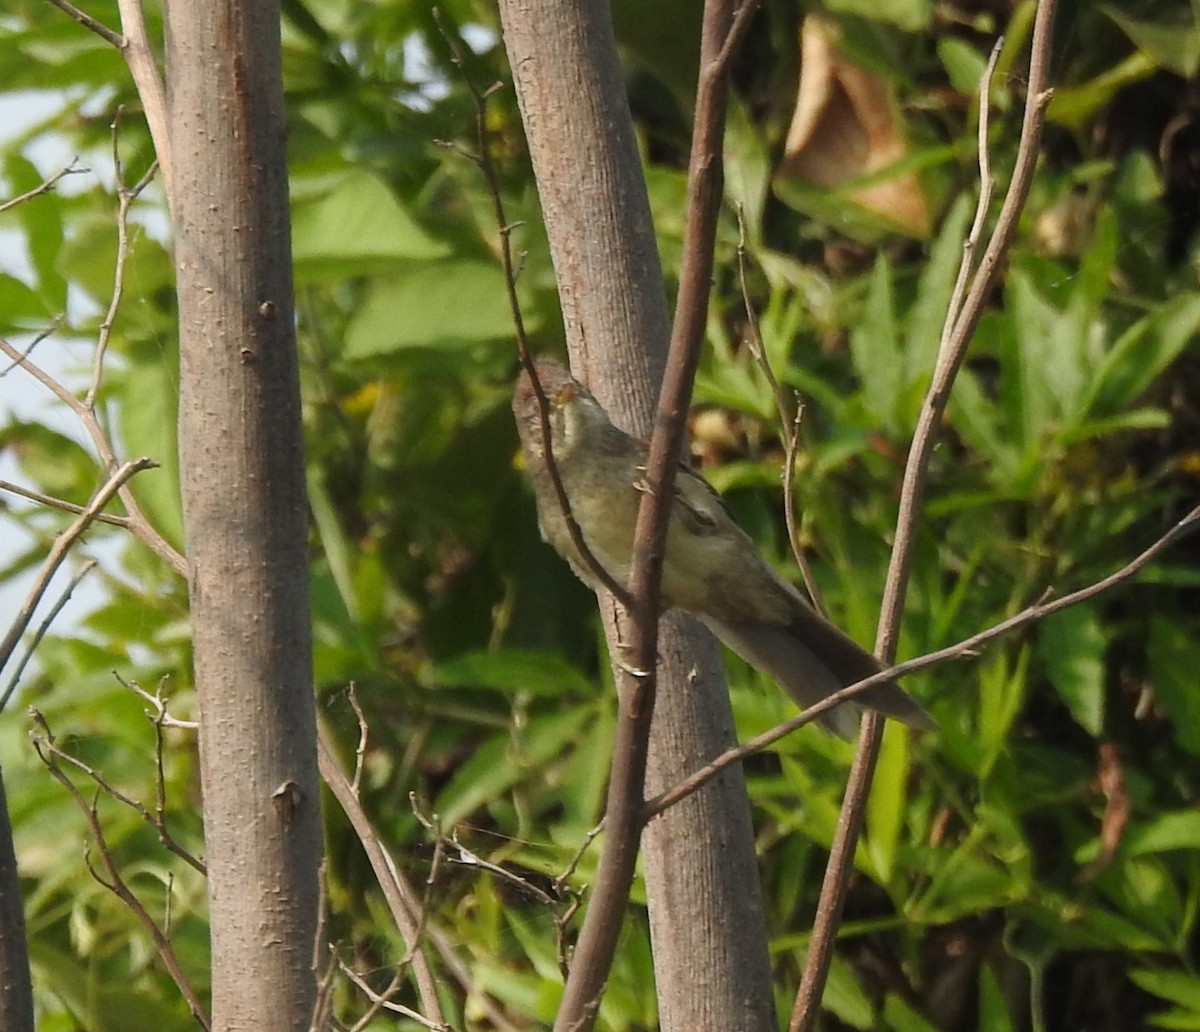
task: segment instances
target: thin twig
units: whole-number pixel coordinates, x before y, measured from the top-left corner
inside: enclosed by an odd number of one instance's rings
[[[19,358],[10,362],[4,369],[0,370],[0,378],[7,376],[44,341],[57,331],[65,320],[64,314],[59,314],[52,320],[50,325],[36,334],[25,348],[19,352]]]
[[[25,601],[0,645],[0,669],[7,664],[19,641],[32,619],[35,610],[55,573],[66,557],[70,549],[94,521],[99,512],[133,475],[157,465],[153,460],[143,457],[126,463],[115,470],[72,524],[56,538]],[[7,693],[0,701],[0,710],[9,697]]]
[[[455,1032],[454,1027],[441,1020],[433,1020],[403,1005],[390,1001],[384,996],[376,992],[351,968],[339,959],[339,968],[345,976],[367,996],[368,1000],[379,1007],[402,1015],[435,1032]],[[355,1028],[359,1027],[356,1023]]]
[[[461,148],[454,148],[474,163],[483,175],[492,202],[500,243],[500,253],[508,301],[518,349],[518,358],[529,377],[538,406],[540,429],[547,471],[572,544],[585,564],[610,593],[623,602],[628,600],[627,587],[616,580],[591,551],[571,507],[553,451],[549,401],[538,376],[535,361],[530,351],[520,302],[516,287],[518,270],[512,257],[511,231],[522,223],[508,222],[491,153],[487,120],[487,98],[499,87],[498,83],[482,92],[468,73],[459,42],[443,23],[440,9],[434,7],[434,17],[451,52],[452,63],[457,67],[473,98],[475,110],[475,125],[478,153],[473,154]]]
[[[180,858],[201,875],[207,875],[206,865],[176,840],[167,829],[165,818],[165,802],[161,788],[156,791],[156,808],[154,813],[142,802],[128,795],[109,782],[98,770],[76,757],[60,749],[53,737],[49,736],[43,744],[50,754],[84,774],[94,782],[98,789],[138,814],[142,820],[156,830],[160,843],[169,851]],[[161,750],[158,755],[160,787],[162,780]]]
[[[33,744],[40,758],[52,775],[63,785],[82,811],[98,850],[107,878],[101,876],[89,863],[88,868],[97,881],[125,903],[151,939],[168,972],[185,999],[197,1024],[206,1032],[210,1030],[210,1020],[197,994],[186,977],[170,942],[121,876],[106,840],[95,803],[89,804],[74,783],[57,762],[58,758],[67,756],[56,747],[52,732],[43,714],[33,709],[30,714],[41,729],[43,737],[33,736]]]
[[[48,0],[52,5],[61,10],[74,20],[98,36],[119,49],[124,49],[126,41],[124,37],[66,0]]]
[[[50,507],[77,514],[84,512],[86,507],[65,500],[56,498],[28,488],[0,479],[0,491],[5,491]],[[94,521],[128,529],[129,521],[127,517],[119,516],[106,513],[97,513]]]
[[[26,646],[25,652],[13,673],[8,684],[0,696],[0,712],[4,709],[15,692],[25,668],[53,622],[72,596],[75,589],[87,574],[97,566],[97,560],[89,558],[85,561],[74,575],[43,621],[39,625],[31,639]]]
[[[1028,90],[1014,172],[992,235],[961,308],[946,320],[954,329],[944,332],[933,377],[920,414],[905,469],[895,535],[884,592],[876,642],[876,654],[885,664],[894,660],[931,456],[952,386],[1012,238],[1029,192],[1037,159],[1045,108],[1052,94],[1047,86],[1055,0],[1039,0],[1032,35]],[[866,811],[866,800],[883,736],[884,718],[870,709],[863,717],[858,745],[824,877],[801,982],[789,1025],[789,1032],[808,1032],[813,1028],[830,965],[851,865]],[[988,93],[994,60],[989,61],[981,88],[980,145],[986,153]],[[973,257],[974,241],[964,250],[963,263],[968,267]],[[987,172],[987,157],[982,157],[981,168]]]
[[[890,667],[868,678],[840,690],[806,708],[803,712],[740,746],[728,750],[676,785],[645,803],[644,815],[649,819],[688,796],[727,767],[763,750],[780,739],[869,688],[948,661],[976,657],[982,646],[1014,631],[1040,621],[1057,612],[1086,602],[1134,576],[1165,550],[1200,524],[1200,506],[1197,506],[1135,558],[1111,575],[1058,599],[1050,599],[1048,591],[1037,601],[1005,620],[949,646]]]
[[[609,975],[639,853],[651,722],[655,703],[660,585],[675,474],[686,431],[686,418],[708,312],[717,223],[722,199],[724,131],[730,59],[757,9],[757,0],[746,0],[737,8],[731,0],[706,0],[703,16],[699,75],[689,163],[683,253],[670,345],[645,472],[647,488],[640,502],[632,550],[628,610],[629,657],[619,664],[624,671],[618,694],[619,712],[605,812],[606,834],[594,884],[554,1027],[555,1032],[591,1028]]]
[[[172,727],[195,731],[199,730],[199,722],[180,719],[170,715],[162,698],[162,693],[166,679],[165,675],[161,680],[155,694],[151,694],[142,688],[135,682],[127,681],[114,671],[114,676],[123,687],[137,695],[153,707],[153,712],[145,711],[157,727]]]
[[[78,160],[77,156],[70,164],[45,180],[37,186],[23,194],[0,203],[0,214],[18,206],[23,203],[54,189],[59,182],[66,176],[90,172],[89,168],[77,165]]]
[[[82,424],[106,469],[111,471],[116,469],[118,465],[112,445],[95,415],[84,403],[29,358],[23,355],[6,339],[0,337],[0,351],[41,384],[73,412]],[[162,537],[145,516],[131,491],[122,486],[118,494],[128,514],[129,528],[133,534],[180,575],[186,577],[188,572],[187,560]]]
[[[93,414],[111,334],[123,295],[125,266],[130,253],[128,219],[131,206],[152,179],[158,167],[157,161],[152,162],[149,169],[132,189],[126,187],[119,148],[119,130],[123,109],[118,107],[111,126],[111,143],[118,200],[117,227],[117,248],[113,279],[113,287],[109,306],[100,326],[93,358],[93,367],[90,385],[82,403]]]
[[[803,407],[795,395],[790,399],[775,375],[762,338],[759,321],[750,296],[747,278],[747,258],[745,226],[742,210],[739,206],[738,215],[739,239],[737,253],[738,273],[744,308],[750,328],[749,349],[772,390],[785,447],[785,454],[782,486],[785,510],[785,524],[792,553],[798,565],[810,600],[817,611],[823,616],[828,616],[800,538],[795,503],[795,474],[798,455]]]
[[[434,977],[420,946],[421,922],[418,917],[417,895],[400,873],[365,812],[355,791],[343,772],[334,752],[329,731],[324,721],[318,720],[318,762],[321,775],[349,820],[366,853],[395,924],[400,932],[412,961],[412,968],[424,1011],[438,1022],[443,1020]]]

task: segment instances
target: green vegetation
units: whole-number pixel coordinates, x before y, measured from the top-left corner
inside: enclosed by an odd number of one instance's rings
[[[362,772],[362,800],[404,871],[420,886],[438,858],[429,918],[455,947],[472,992],[436,961],[455,1028],[487,1028],[484,995],[523,1029],[549,1022],[560,986],[554,906],[466,859],[475,854],[549,891],[600,818],[614,709],[592,597],[540,541],[508,407],[515,357],[491,201],[474,163],[474,108],[427,6],[410,0],[294,0],[284,4],[297,294],[308,434],[316,677],[320,706],[352,761],[359,732],[348,685],[370,725]],[[826,1003],[832,1029],[1200,1029],[1200,698],[1199,543],[1190,539],[1115,592],[905,683],[939,721],[938,735],[888,730]],[[1157,0],[1065,5],[1059,16],[1045,152],[1016,244],[958,383],[934,466],[900,652],[903,659],[961,640],[1052,591],[1062,594],[1112,573],[1193,506],[1200,474],[1200,294],[1189,230],[1194,219],[1200,8]],[[767,2],[738,67],[709,347],[696,383],[696,457],[748,532],[790,573],[779,488],[783,451],[770,388],[750,354],[737,258],[737,208],[746,222],[748,289],[776,375],[805,402],[798,488],[803,537],[830,612],[858,640],[871,641],[906,448],[928,380],[977,190],[974,93],[994,38],[1003,32],[989,135],[1000,186],[1013,165],[1032,3],[828,0],[845,57],[883,83],[904,155],[874,180],[908,176],[933,228],[927,238],[857,206],[849,190],[826,192],[775,171],[796,97],[798,20],[792,4]],[[156,727],[119,677],[162,692],[174,718],[193,716],[185,583],[119,528],[95,525],[81,553],[98,553],[105,600],[74,627],[52,627],[0,724],[0,750],[21,870],[41,1030],[175,1031],[195,1024],[133,913],[87,872],[85,817],[31,749],[29,705],[44,713],[60,747],[154,809]],[[84,386],[112,288],[117,237],[110,124],[122,104],[117,146],[130,183],[145,171],[152,152],[120,54],[46,3],[20,0],[0,16],[0,79],[6,91],[45,90],[63,106],[2,146],[3,198],[29,191],[58,168],[29,156],[49,135],[92,170],[0,215],[0,228],[23,242],[29,268],[0,272],[0,334],[17,343],[67,317],[41,349],[67,350]],[[132,487],[158,531],[182,548],[176,476],[174,298],[154,187],[134,207],[131,246],[99,406],[122,459],[147,454],[162,462]],[[747,764],[782,1011],[790,1006],[851,747],[808,728]],[[695,4],[663,0],[643,19],[631,3],[615,5],[668,280],[678,265]],[[113,855],[201,993],[207,976],[204,881],[136,813],[102,792],[96,805]],[[553,276],[511,90],[489,98],[490,146],[523,261],[518,288],[535,348],[557,350],[562,339]],[[404,950],[357,840],[328,799],[328,931],[339,955],[382,990]],[[81,505],[104,477],[65,415],[9,420],[0,436],[25,485]],[[603,1029],[653,1028],[654,997],[645,924],[634,910],[600,1015]],[[193,732],[167,726],[162,757],[168,827],[183,847],[203,854]],[[476,52],[466,71],[478,84],[508,79],[490,7],[449,0],[441,10]],[[786,697],[731,656],[731,690],[743,740],[788,716]],[[70,515],[6,499],[25,533],[4,556],[3,582],[35,567]],[[348,983],[335,996],[350,1024],[367,1004]],[[583,855],[568,885],[589,884],[595,852]],[[116,3],[98,0],[88,12],[115,27]],[[422,817],[462,845],[437,850]],[[14,369],[0,392],[40,390]]]

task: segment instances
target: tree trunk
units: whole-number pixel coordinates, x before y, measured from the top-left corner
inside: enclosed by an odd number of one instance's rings
[[[0,777],[0,1028],[6,1032],[34,1032],[34,1015],[25,923],[12,834],[3,782]]]
[[[200,702],[200,745],[212,945],[213,1029],[288,1032],[309,1028],[315,994],[312,962],[316,930],[321,842],[308,596],[307,519],[293,307],[278,4],[229,0],[169,0],[166,6],[169,115],[174,168],[175,257],[180,315],[181,389],[179,435],[196,681]]]
[[[671,323],[652,223],[607,6],[602,0],[500,0],[500,12],[552,251],[573,367],[623,428],[644,438],[650,434]],[[661,1025],[666,1032],[717,1029],[757,1032],[776,1028],[764,921],[745,784],[737,767],[653,822],[644,839],[645,867]],[[652,792],[672,784],[733,743],[733,723],[717,644],[695,621],[677,615],[665,620],[660,641],[659,681],[648,780]],[[616,656],[612,622],[607,620],[610,648]]]

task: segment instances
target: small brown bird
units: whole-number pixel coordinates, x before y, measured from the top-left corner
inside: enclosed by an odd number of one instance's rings
[[[735,524],[710,485],[685,464],[677,472],[662,575],[662,607],[677,607],[696,615],[728,647],[779,684],[802,708],[883,669],[875,658],[818,613],[762,559],[750,538]],[[561,364],[544,360],[537,365],[538,378],[548,399],[553,456],[573,515],[594,558],[617,583],[628,584],[634,534],[648,453],[647,445],[615,427],[600,404]],[[538,402],[527,372],[522,372],[514,393],[513,408],[525,458],[534,486],[542,536],[567,560],[578,577],[594,589],[601,586],[593,569],[575,547],[546,466]],[[932,719],[892,681],[860,693],[856,701],[918,728],[933,728]],[[826,727],[848,738],[857,730],[857,707],[847,703],[821,718]]]

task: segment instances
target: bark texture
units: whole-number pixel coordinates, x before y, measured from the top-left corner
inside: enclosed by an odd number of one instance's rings
[[[500,0],[504,35],[532,157],[559,287],[573,369],[625,430],[649,437],[670,334],[670,318],[645,188],[607,6],[602,0]],[[763,913],[745,785],[740,769],[734,769],[652,823],[642,840],[662,1029],[670,1032],[719,1029],[752,1031],[776,1029]],[[662,628],[657,699],[647,781],[652,793],[673,783],[734,742],[733,723],[717,644],[697,623],[683,616],[670,616]],[[617,655],[614,622],[608,619],[610,649]]]
[[[0,777],[0,1030],[7,1032],[34,1032],[34,1017],[31,983],[24,918],[12,832],[3,781]]]
[[[212,945],[213,1029],[288,1032],[309,1027],[315,993],[312,959],[316,929],[321,845],[308,601],[307,520],[293,308],[278,5],[272,2],[167,0],[168,109],[174,162],[176,263],[181,353],[180,454],[196,679],[201,711],[200,743]]]

